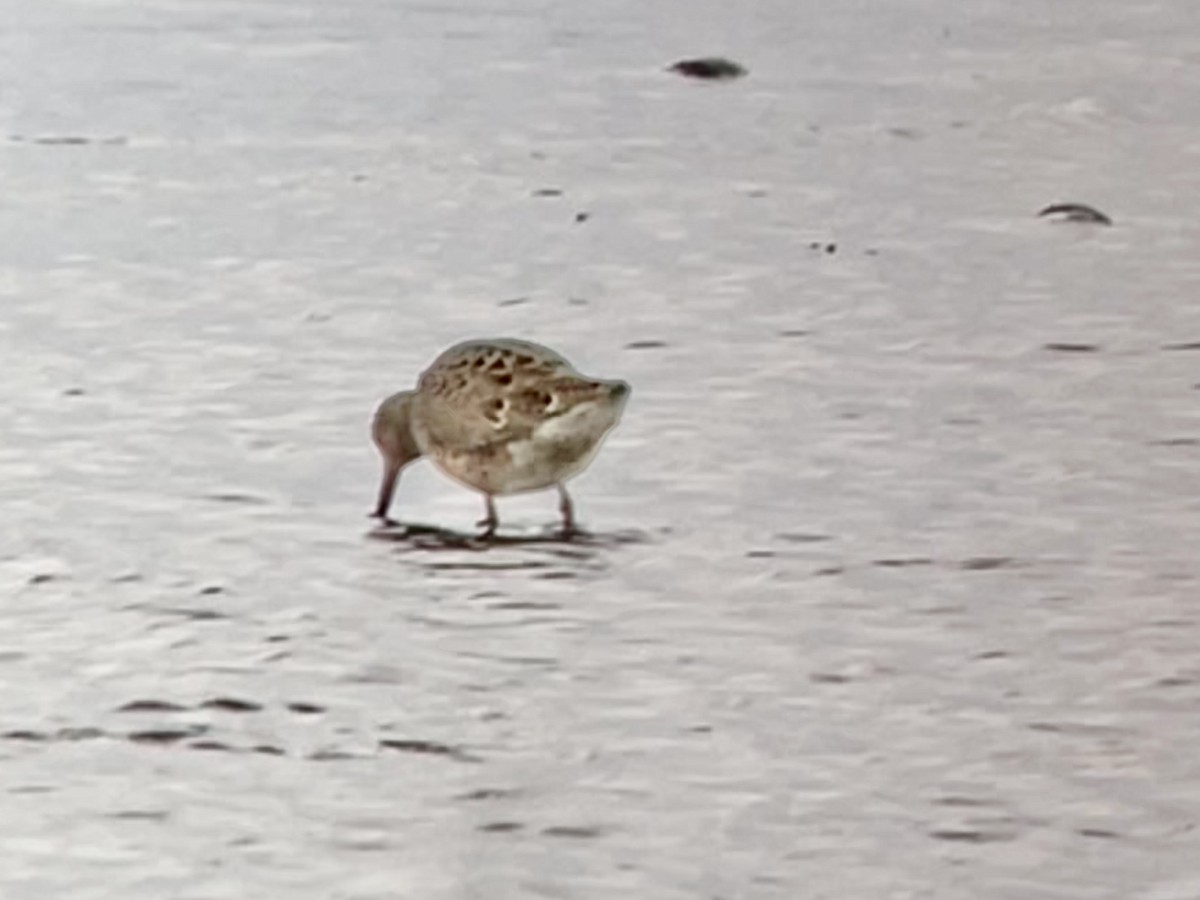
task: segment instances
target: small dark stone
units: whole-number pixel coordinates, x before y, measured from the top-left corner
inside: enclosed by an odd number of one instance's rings
[[[203,732],[203,729],[190,728],[186,729],[155,729],[131,732],[125,736],[134,743],[155,744],[173,744],[185,739],[194,737]]]
[[[1106,225],[1110,227],[1113,223],[1110,217],[1093,207],[1078,203],[1055,203],[1044,208],[1038,213],[1038,217],[1061,216],[1065,221]]]
[[[44,733],[30,730],[22,730],[18,729],[3,733],[2,738],[9,740],[16,740],[34,742],[39,742],[48,740],[49,736]]]
[[[637,340],[629,343],[625,345],[625,349],[653,349],[665,347],[669,345],[664,341],[658,340]]]
[[[787,533],[779,533],[775,535],[776,539],[791,543],[804,544],[819,543],[829,541],[833,539],[830,535],[818,533],[796,532],[791,532]]]
[[[324,749],[313,752],[307,758],[314,761],[340,761],[354,758],[353,754],[343,751],[332,749]]]
[[[836,673],[815,672],[810,674],[810,680],[815,683],[830,684],[844,684],[853,680],[848,676]]]
[[[240,713],[256,712],[262,710],[262,705],[255,702],[229,697],[218,697],[206,700],[199,704],[198,708]]]
[[[294,713],[306,715],[325,713],[325,707],[313,703],[303,702],[291,702],[287,704],[287,709]]]
[[[169,812],[162,810],[123,810],[110,814],[110,818],[125,820],[162,821],[169,817]]]
[[[532,197],[557,197],[562,196],[564,192],[562,189],[554,188],[542,188],[532,191]]]
[[[1082,353],[1096,352],[1100,349],[1099,345],[1086,343],[1064,342],[1051,342],[1043,345],[1043,349],[1059,352]]]
[[[979,571],[996,569],[1011,566],[1014,562],[1013,558],[1009,557],[974,557],[963,561],[960,566],[962,569],[970,571]]]
[[[590,218],[590,213],[585,211],[581,211],[576,213],[575,218],[575,223],[582,223],[586,221]]]
[[[271,755],[280,756],[284,755],[284,750],[276,746],[263,744],[265,745],[257,745],[252,748],[252,752],[267,755]]]
[[[991,832],[969,829],[941,829],[930,832],[930,836],[940,840],[968,843],[989,843],[1010,841],[1014,839],[1014,835],[997,832]]]
[[[1195,679],[1181,676],[1169,676],[1160,679],[1155,682],[1155,686],[1166,687],[1178,687],[1189,686],[1195,683]]]
[[[455,799],[469,801],[483,801],[501,799],[513,796],[514,791],[507,789],[483,788],[471,791],[457,796]]]
[[[165,611],[175,614],[194,621],[214,621],[227,619],[229,617],[219,611],[208,609],[182,608],[174,608]]]
[[[1185,342],[1166,344],[1162,346],[1162,350],[1175,351],[1189,351],[1200,350],[1200,341],[1189,341]]]
[[[984,799],[959,795],[950,795],[937,798],[934,802],[939,805],[954,807],[966,807],[970,808],[979,807],[984,807],[993,805],[992,801]]]
[[[744,67],[737,63],[722,57],[703,57],[678,61],[670,66],[667,70],[686,76],[700,79],[713,80],[729,80],[746,75],[747,71]]]
[[[118,708],[116,712],[182,712],[188,708],[173,702],[148,699],[150,700],[135,700],[127,703]]]
[[[222,742],[214,740],[203,740],[192,742],[186,746],[190,749],[208,751],[235,752],[235,748]]]
[[[499,833],[511,832],[520,830],[524,828],[523,823],[504,821],[488,823],[479,826],[478,830],[482,832]]]
[[[989,651],[984,651],[976,654],[974,658],[978,660],[988,660],[1008,658],[1010,654],[1008,652],[1000,650],[993,650]]]
[[[269,501],[265,498],[247,493],[234,491],[220,492],[205,495],[205,499],[225,503],[251,505],[268,505]],[[206,588],[201,593],[207,592],[212,593],[221,593],[223,588]]]

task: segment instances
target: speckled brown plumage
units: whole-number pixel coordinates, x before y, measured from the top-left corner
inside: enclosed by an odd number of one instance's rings
[[[493,496],[557,487],[565,530],[574,529],[572,504],[563,484],[585,468],[609,430],[617,423],[630,391],[624,382],[589,379],[577,372],[562,356],[538,344],[510,339],[466,341],[443,352],[419,378],[416,390],[396,394],[384,401],[376,412],[372,433],[386,464],[375,515],[385,521],[399,470],[420,456],[429,456],[446,474],[487,497],[486,535],[497,527]]]

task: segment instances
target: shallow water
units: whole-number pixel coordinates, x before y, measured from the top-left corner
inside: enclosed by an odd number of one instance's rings
[[[6,178],[0,213],[1,509],[0,894],[7,898],[710,898],[1194,898],[1200,891],[1200,668],[1196,665],[1200,343],[1199,125],[1191,3],[928,2],[894,5],[606,1],[550,7],[521,0],[438,3],[7,0],[0,42],[0,153]],[[372,407],[456,339],[505,334],[545,341],[591,373],[635,386],[625,420],[573,491],[588,540],[553,541],[554,494],[501,501],[508,541],[487,548],[437,532],[396,540],[367,522],[379,471],[365,431]],[[463,535],[483,504],[421,465],[404,474],[396,514]],[[747,65],[748,78],[708,85],[663,72],[676,59],[716,51]],[[1111,229],[1035,218],[1051,202],[1088,202],[1114,218]]]

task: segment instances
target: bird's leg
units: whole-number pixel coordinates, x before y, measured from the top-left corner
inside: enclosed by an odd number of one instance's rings
[[[570,537],[578,533],[574,515],[573,503],[564,485],[560,483],[556,485],[560,499],[559,509],[562,517],[562,533],[564,537]]]
[[[485,495],[486,503],[486,517],[475,524],[484,527],[484,531],[480,535],[481,538],[486,539],[491,538],[495,533],[499,523],[498,517],[493,498],[491,494]]]

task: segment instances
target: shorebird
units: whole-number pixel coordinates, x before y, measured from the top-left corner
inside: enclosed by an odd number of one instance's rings
[[[383,476],[373,516],[386,524],[396,524],[387,516],[399,475],[407,465],[426,455],[449,477],[485,495],[486,507],[482,537],[492,537],[498,525],[494,497],[555,487],[559,493],[563,532],[568,535],[576,531],[573,505],[564,483],[587,467],[607,433],[617,424],[631,390],[624,381],[590,379],[578,373],[562,356],[539,344],[511,339],[487,339],[462,342],[443,352],[420,376],[416,389],[393,394],[380,404],[372,422],[372,437],[384,460]]]

